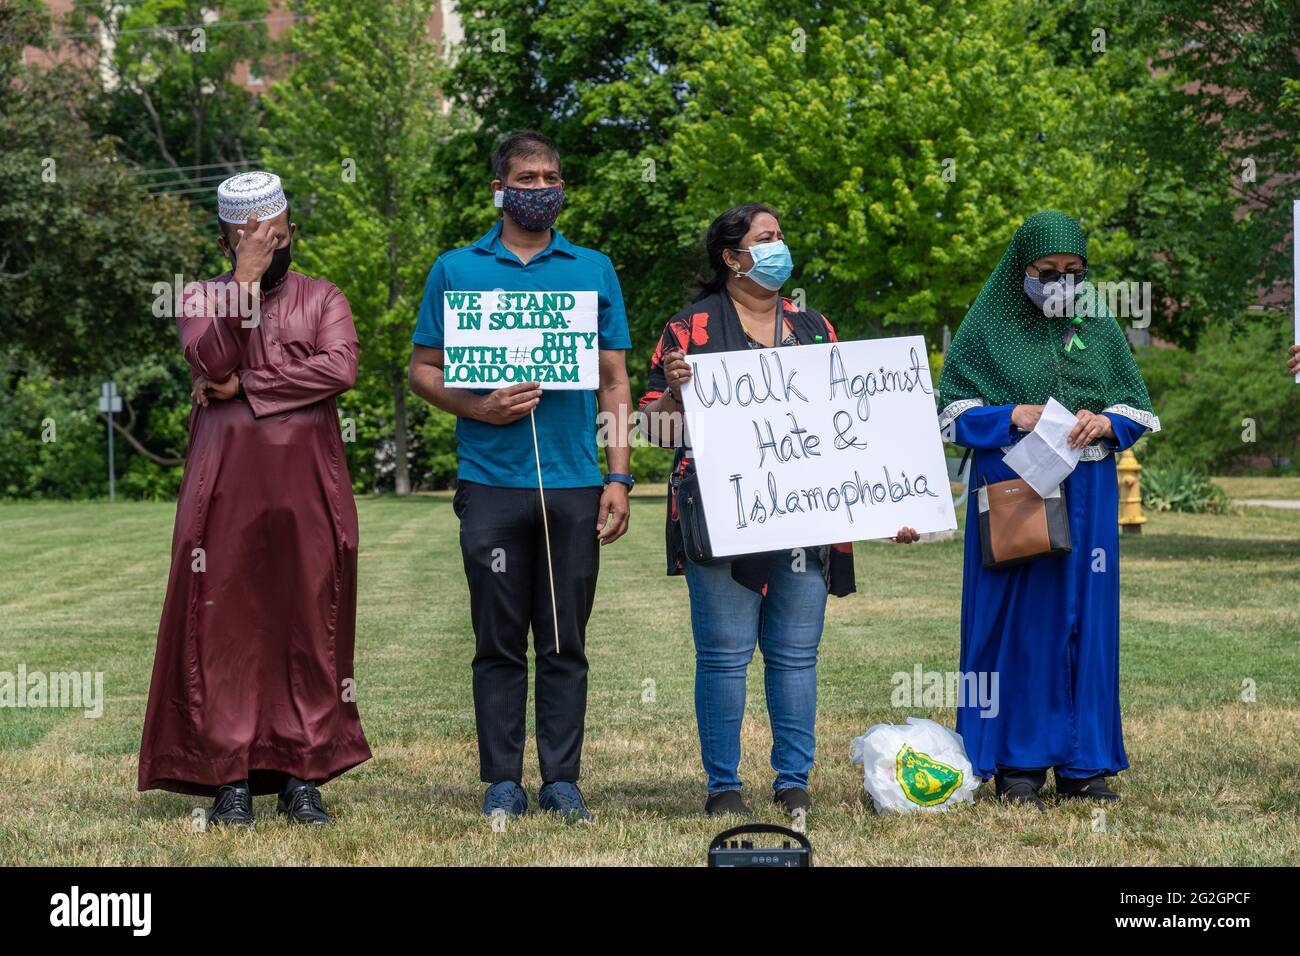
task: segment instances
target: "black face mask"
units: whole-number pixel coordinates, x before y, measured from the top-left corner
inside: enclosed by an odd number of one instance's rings
[[[277,286],[287,272],[292,260],[292,240],[284,246],[274,250],[271,261],[261,277],[259,285],[262,292],[269,291]],[[233,246],[230,250],[230,257],[233,269],[237,264],[237,255]]]

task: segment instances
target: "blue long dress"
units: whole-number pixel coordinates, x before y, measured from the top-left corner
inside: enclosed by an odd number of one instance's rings
[[[961,700],[955,725],[977,774],[988,778],[999,769],[1055,768],[1059,776],[1074,778],[1116,774],[1128,766],[1123,743],[1119,699],[1119,570],[1118,495],[1114,453],[1130,447],[1148,429],[1125,416],[1107,413],[1117,437],[1104,443],[1113,453],[1097,461],[1081,461],[1064,483],[1073,551],[1002,571],[983,568],[976,493],[978,486],[1018,477],[1002,460],[1002,448],[1017,441],[1010,404],[967,409],[953,421],[952,440],[974,450],[966,522],[961,624],[961,673],[997,676],[997,704],[984,715],[977,699]]]

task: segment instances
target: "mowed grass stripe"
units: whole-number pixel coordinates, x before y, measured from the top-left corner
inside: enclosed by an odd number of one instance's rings
[[[97,721],[67,710],[0,709],[0,772],[10,784],[0,808],[0,862],[46,864],[364,864],[580,865],[699,864],[718,824],[700,816],[703,792],[693,705],[693,650],[684,582],[663,575],[663,498],[637,496],[630,535],[602,553],[601,585],[587,638],[591,671],[583,787],[599,818],[595,827],[575,828],[532,815],[495,834],[481,818],[469,666],[474,650],[455,522],[448,495],[361,499],[357,673],[362,716],[377,758],[325,788],[340,825],[325,833],[300,833],[273,819],[273,800],[258,798],[259,827],[250,834],[192,833],[191,814],[207,802],[175,795],[135,793],[135,761],[168,565],[174,505],[162,503],[29,503],[0,506],[0,671],[104,671],[107,704]],[[1066,805],[1041,818],[985,802],[944,815],[878,818],[863,795],[860,769],[848,762],[849,741],[872,724],[919,714],[952,725],[952,709],[891,707],[892,673],[957,668],[961,539],[903,547],[881,542],[857,546],[859,594],[830,602],[820,668],[818,738],[811,834],[821,865],[929,863],[1086,865],[1135,864],[1293,864],[1300,860],[1300,816],[1294,785],[1300,765],[1300,513],[1251,508],[1241,516],[1151,515],[1142,535],[1122,537],[1122,688],[1131,770],[1118,782],[1125,799],[1097,831],[1091,807]],[[762,819],[779,819],[770,802],[770,745],[759,652],[750,673],[742,768],[750,801]],[[524,780],[534,799],[539,782],[531,743]]]

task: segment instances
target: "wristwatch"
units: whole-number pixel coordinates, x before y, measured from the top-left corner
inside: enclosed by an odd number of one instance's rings
[[[635,484],[635,480],[633,476],[629,474],[617,473],[607,473],[604,480],[606,484],[613,482],[624,484],[630,489]]]

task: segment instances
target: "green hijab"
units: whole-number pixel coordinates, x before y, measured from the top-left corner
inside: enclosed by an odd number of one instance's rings
[[[1042,404],[1052,396],[1073,412],[1084,408],[1095,413],[1114,410],[1156,430],[1159,426],[1124,331],[1090,284],[1085,284],[1076,301],[1076,316],[1049,317],[1029,299],[1023,288],[1025,268],[1040,257],[1071,252],[1087,260],[1086,238],[1076,220],[1058,211],[1042,211],[1024,220],[956,332],[945,359],[940,380],[941,419],[946,422],[973,405]]]

